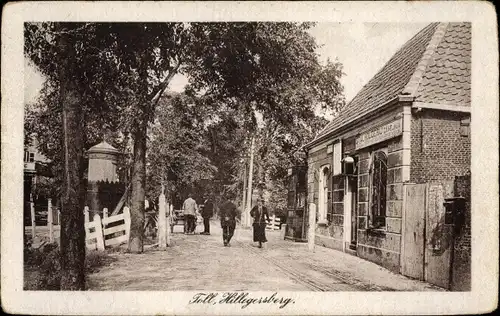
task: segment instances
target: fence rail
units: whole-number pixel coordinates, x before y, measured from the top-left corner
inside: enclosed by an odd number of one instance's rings
[[[280,218],[275,216],[276,215],[272,215],[270,218],[270,224],[269,222],[266,226],[266,229],[271,230],[279,230],[280,228],[281,219]]]
[[[91,221],[88,205],[84,209],[84,219],[85,241],[86,247],[91,250],[96,249],[103,250],[108,246],[113,246],[128,242],[130,234],[130,226],[131,222],[130,215],[130,211],[128,207],[124,207],[122,213],[110,216],[107,208],[103,208],[102,217],[98,214],[94,214]],[[48,217],[46,226],[36,226],[35,215],[35,206],[33,202],[30,202],[31,226],[25,226],[25,231],[30,232],[34,242],[35,237],[42,237],[42,242],[38,238],[39,245],[43,245],[47,241],[43,241],[43,238],[48,238],[50,242],[59,241],[60,235],[60,225],[55,225],[54,224],[54,218],[60,224],[60,212],[58,208],[57,214],[52,214],[52,206],[50,198],[47,203]],[[159,239],[162,240],[159,247],[163,248],[171,245],[170,236],[170,230],[166,228],[172,226],[173,205],[166,203],[164,194],[161,195],[160,211],[158,215],[153,215],[151,223],[155,229],[159,229]]]
[[[87,248],[93,250],[93,249],[104,250],[106,246],[113,246],[128,242],[130,231],[130,211],[128,207],[123,207],[123,213],[111,216],[108,216],[108,209],[103,209],[103,219],[97,214],[94,215],[92,223],[89,220],[89,214],[88,207],[85,207],[85,224],[86,242]],[[119,222],[123,222],[122,224],[112,225]],[[116,234],[121,234],[117,236]],[[110,237],[112,238],[105,238]]]

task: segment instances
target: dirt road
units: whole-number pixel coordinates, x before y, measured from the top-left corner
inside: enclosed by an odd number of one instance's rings
[[[308,250],[306,244],[281,240],[278,232],[268,232],[269,243],[262,249],[256,247],[251,240],[251,231],[238,228],[231,243],[231,247],[224,247],[222,243],[221,230],[217,223],[212,222],[212,235],[186,235],[179,233],[172,234],[173,245],[163,252],[153,248],[148,249],[142,254],[112,254],[117,261],[97,272],[88,276],[88,285],[90,290],[150,290],[159,291],[182,290],[199,290],[230,291],[243,290],[349,291],[439,291],[440,289],[423,282],[415,281],[393,273],[372,263],[341,252],[317,246],[313,253]]]

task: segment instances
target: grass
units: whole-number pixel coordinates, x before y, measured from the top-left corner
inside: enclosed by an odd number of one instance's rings
[[[36,249],[29,247],[25,247],[24,256],[24,290],[60,290],[61,271],[59,247],[56,243],[46,245],[41,249]],[[107,251],[87,251],[85,261],[85,274],[96,272],[99,268],[110,264],[114,259],[108,255]]]

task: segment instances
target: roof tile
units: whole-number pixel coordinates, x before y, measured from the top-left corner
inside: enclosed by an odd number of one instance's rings
[[[434,103],[443,103],[461,106],[470,106],[471,66],[471,23],[432,23],[419,32],[402,47],[388,62],[332,120],[319,134],[316,138],[323,136],[349,123],[356,117],[382,106],[404,92],[410,80],[416,89],[410,89],[415,97],[415,101]]]

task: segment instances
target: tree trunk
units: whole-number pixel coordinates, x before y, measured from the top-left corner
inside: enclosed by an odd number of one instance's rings
[[[143,241],[144,213],[144,209],[146,177],[146,142],[147,122],[144,118],[139,124],[134,134],[134,159],[131,180],[131,221],[129,245],[128,250],[133,253],[143,253]]]
[[[74,56],[74,50],[66,35],[62,35],[59,44],[62,51],[67,52],[67,56],[61,60],[60,87],[60,100],[63,111],[63,146],[64,178],[62,199],[60,240],[61,290],[85,290],[85,276],[84,272],[85,262],[85,243],[84,216],[83,212],[85,195],[82,180],[83,171],[81,165],[83,154],[83,131],[82,112],[73,76],[67,64]]]

